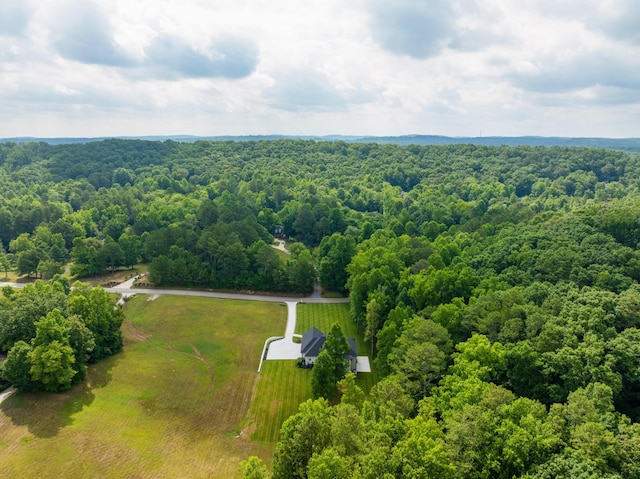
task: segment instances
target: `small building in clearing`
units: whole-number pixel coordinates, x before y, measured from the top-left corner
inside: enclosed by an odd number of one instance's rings
[[[321,351],[326,339],[326,334],[314,327],[313,327],[303,334],[301,342],[301,351],[302,365],[305,367],[312,367]],[[348,361],[348,369],[356,374],[357,370],[357,352],[355,339],[348,337],[347,341],[351,350],[344,356]]]

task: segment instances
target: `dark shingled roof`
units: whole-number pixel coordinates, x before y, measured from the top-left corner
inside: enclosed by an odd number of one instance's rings
[[[302,337],[301,346],[301,353],[303,357],[317,357],[319,354],[323,346],[326,339],[326,335],[316,328],[314,327],[305,332]],[[357,352],[355,339],[350,337],[346,339],[351,350],[345,355],[345,358],[350,359],[357,356]]]
[[[303,334],[301,344],[301,355],[308,357],[317,357],[326,339],[326,335],[316,328],[313,327]]]
[[[357,356],[356,342],[354,338],[349,337],[348,336],[347,341],[350,347],[350,351],[345,356],[346,358],[350,359]]]

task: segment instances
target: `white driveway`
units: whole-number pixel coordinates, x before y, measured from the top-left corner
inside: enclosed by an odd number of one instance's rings
[[[288,315],[286,328],[284,338],[282,339],[271,342],[268,347],[268,349],[266,360],[294,360],[299,358],[301,354],[301,344],[293,342],[293,336],[295,331],[296,321],[296,312],[297,302],[287,301]]]

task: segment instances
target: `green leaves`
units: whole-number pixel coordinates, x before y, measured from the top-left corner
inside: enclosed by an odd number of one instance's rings
[[[8,350],[8,357],[3,366],[3,375],[18,388],[26,391],[41,390],[52,392],[65,390],[86,377],[87,363],[117,353],[122,347],[122,337],[120,329],[123,317],[122,310],[116,309],[106,292],[101,288],[76,283],[71,293],[65,283],[46,283],[38,281],[33,285],[29,285],[11,295],[9,301],[0,307],[0,337]]]
[[[55,392],[67,389],[71,386],[72,380],[76,373],[73,367],[75,360],[73,351],[69,345],[54,339],[52,342],[36,346],[29,354],[28,357],[31,366],[30,370],[31,378],[42,385],[44,391],[51,392]]]
[[[339,323],[335,322],[332,326],[327,335],[322,349],[314,364],[312,371],[312,393],[315,398],[323,397],[331,401],[336,399],[338,391],[337,386],[339,381],[344,377],[347,372],[348,362],[344,356],[350,351],[350,347]]]

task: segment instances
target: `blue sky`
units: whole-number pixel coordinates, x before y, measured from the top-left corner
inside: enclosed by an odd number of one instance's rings
[[[439,134],[454,136],[505,135],[639,137],[640,128],[640,2],[631,0],[349,0],[23,0],[0,1],[0,136],[83,136],[184,134],[207,135],[261,134],[368,135]]]

